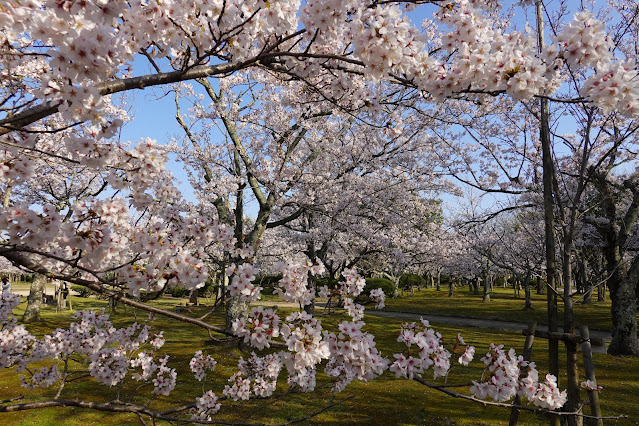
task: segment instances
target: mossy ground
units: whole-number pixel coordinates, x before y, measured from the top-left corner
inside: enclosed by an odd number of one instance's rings
[[[480,425],[507,424],[509,411],[452,398],[408,380],[396,378],[388,372],[370,383],[353,383],[335,399],[353,396],[348,401],[302,423],[304,424],[350,424]],[[238,356],[251,354],[248,348],[240,349],[235,345],[213,343],[205,330],[158,316],[152,323],[155,330],[163,330],[167,341],[161,351],[171,354],[170,366],[178,369],[178,385],[170,397],[158,397],[151,403],[156,409],[189,402],[201,394],[202,384],[196,381],[188,369],[188,361],[196,350],[201,350],[215,357],[219,366],[207,382],[205,389],[213,389],[219,396],[228,378],[235,372]],[[522,312],[523,300],[510,298],[500,290],[494,291],[491,303],[482,303],[480,296],[464,295],[461,289],[450,299],[446,293],[427,289],[414,295],[386,301],[389,309],[426,313],[497,318],[524,321],[529,317],[513,317],[514,313],[541,316],[545,311],[542,298],[535,297],[536,311]],[[598,383],[605,386],[600,396],[604,415],[627,415],[628,419],[609,421],[605,424],[639,424],[639,358],[615,357],[604,354],[594,354]],[[322,408],[330,399],[329,391],[323,390],[315,393],[291,395],[254,412],[264,401],[241,403],[224,402],[218,419],[242,421],[250,423],[280,423],[302,417]],[[137,416],[66,408],[52,408],[34,411],[0,414],[5,424],[18,425],[112,425],[139,424]],[[479,358],[485,353],[491,341],[521,350],[524,338],[520,333],[432,324],[450,344],[460,332],[468,343],[476,346]],[[377,346],[384,355],[392,359],[392,354],[403,349],[396,339],[401,321],[368,315],[366,330],[376,336]],[[90,379],[69,384],[61,397],[104,401],[113,400],[116,390],[99,385]],[[20,387],[16,375],[6,370],[0,373],[0,393],[2,399],[23,394],[29,402],[55,395],[53,390],[28,391]],[[67,311],[59,313],[48,307],[42,311],[43,322],[27,326],[34,334],[42,335],[57,327],[67,327],[71,314]],[[481,362],[475,361],[468,368],[455,364],[447,383],[467,383],[481,374]],[[112,319],[116,326],[129,325],[137,315],[139,321],[146,319],[146,313],[119,306]],[[547,342],[538,338],[534,344],[533,358],[542,373],[547,371]],[[595,306],[586,308],[581,315],[605,329],[606,310]],[[92,298],[84,299],[73,297],[74,310],[106,308],[106,302]],[[122,395],[138,405],[148,402],[143,389],[135,393],[123,390]],[[531,413],[522,413],[521,424],[533,425],[545,423],[545,419]],[[346,318],[341,315],[321,316],[324,326],[330,328]],[[154,303],[168,309],[186,301],[167,298]],[[208,320],[219,325],[223,323],[223,312],[216,312]],[[191,308],[189,315],[198,316],[205,312],[206,307]],[[326,377],[319,374],[318,384],[326,383]],[[20,315],[25,302],[15,312]]]
[[[446,315],[462,317],[499,320],[526,323],[531,320],[540,323],[547,323],[547,295],[538,295],[533,289],[531,297],[533,310],[524,310],[523,289],[518,298],[514,296],[513,288],[495,287],[491,293],[489,302],[482,302],[482,294],[475,294],[466,287],[460,287],[455,290],[453,297],[448,297],[448,288],[443,288],[439,291],[430,288],[406,292],[398,298],[387,299],[385,310],[437,315]],[[596,295],[593,295],[592,303],[588,304],[581,303],[582,299],[574,304],[575,319],[576,325],[586,325],[593,329],[612,330],[611,315],[610,310],[611,306],[609,298],[602,302],[596,302]],[[560,325],[563,320],[563,304],[559,301],[558,308]]]

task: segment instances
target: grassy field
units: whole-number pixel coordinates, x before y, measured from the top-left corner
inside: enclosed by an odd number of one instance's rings
[[[439,291],[433,288],[415,290],[412,295],[409,291],[400,297],[393,299],[387,299],[385,310],[390,311],[418,313],[423,314],[441,315],[509,321],[526,323],[533,320],[539,323],[547,323],[546,295],[537,295],[533,290],[532,299],[533,310],[524,311],[523,290],[519,299],[514,297],[512,288],[495,287],[491,294],[490,302],[482,302],[482,295],[476,295],[469,291],[468,287],[460,287],[455,290],[453,297],[448,297],[448,288],[443,288]],[[610,299],[603,302],[594,301],[590,304],[574,303],[576,325],[587,325],[591,328],[603,330],[612,330],[610,307]],[[563,318],[563,305],[559,302],[559,320],[561,325]]]
[[[352,396],[350,400],[303,423],[306,424],[342,424],[351,423],[388,425],[393,424],[436,425],[484,425],[507,424],[509,411],[451,398],[412,381],[396,378],[389,372],[369,383],[355,383],[337,395],[337,399]],[[235,346],[213,344],[205,330],[159,317],[151,323],[156,330],[164,330],[167,343],[161,350],[172,355],[170,366],[178,369],[178,386],[170,397],[158,397],[152,403],[152,407],[161,408],[169,404],[188,403],[201,394],[202,386],[188,370],[188,361],[197,349],[210,354],[218,361],[218,367],[205,387],[220,395],[226,381],[237,369],[238,356],[251,354],[249,349],[240,350]],[[594,354],[598,383],[604,386],[601,396],[604,415],[627,415],[628,419],[606,423],[624,425],[639,424],[639,358],[617,358],[602,354]],[[252,412],[265,402],[234,403],[224,402],[218,417],[222,420],[239,420],[249,423],[280,423],[304,416],[324,406],[330,397],[326,390],[309,394],[296,394],[274,402],[264,409]],[[139,424],[136,416],[65,408],[51,408],[36,411],[0,414],[0,419],[10,425],[88,425],[93,424],[108,425]],[[460,331],[468,344],[477,345],[477,355],[482,356],[492,340],[520,350],[524,340],[520,333],[473,328],[469,329],[433,324],[442,334],[446,342],[452,342]],[[366,330],[375,335],[378,347],[386,357],[392,358],[392,353],[402,350],[402,346],[396,340],[400,321],[370,316],[366,318]],[[62,394],[63,398],[81,398],[99,401],[112,400],[116,392],[91,380],[70,383]],[[8,370],[0,373],[0,396],[10,398],[23,393],[28,401],[54,396],[55,392],[51,390],[30,391],[20,388],[17,376]],[[52,308],[45,308],[42,323],[28,326],[32,332],[41,335],[57,327],[66,327],[70,320],[70,312],[55,313]],[[481,362],[475,360],[468,368],[455,364],[447,383],[467,383],[481,374]],[[140,319],[147,318],[145,313],[121,307],[112,320],[117,327],[130,324],[136,315]],[[546,370],[546,342],[538,338],[534,345],[533,358],[537,363],[541,374]],[[107,306],[105,301],[73,297],[74,309],[93,309]],[[543,423],[544,419],[529,413],[522,413],[521,424],[532,425]],[[139,404],[147,402],[141,395],[125,388],[121,396]],[[324,327],[330,328],[346,318],[341,315],[321,317]],[[181,301],[173,299],[165,299],[155,303],[170,310]],[[213,323],[222,324],[222,313],[216,313],[209,319]],[[202,314],[206,308],[193,308],[189,314],[194,316]],[[406,298],[389,301],[389,306],[410,301]],[[325,376],[318,374],[318,384],[327,383]],[[499,299],[495,293],[494,301],[498,304]],[[430,371],[424,377],[432,379]],[[460,293],[452,299],[462,298]],[[24,309],[24,301],[18,309]]]

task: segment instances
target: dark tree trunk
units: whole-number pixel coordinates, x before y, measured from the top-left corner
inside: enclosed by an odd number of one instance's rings
[[[440,291],[441,285],[441,271],[437,271],[436,289],[436,291]]]
[[[195,306],[199,305],[198,304],[198,289],[194,289],[190,291],[189,302],[190,303]]]
[[[637,312],[636,285],[639,278],[639,255],[634,258],[630,269],[620,281],[614,285],[610,284],[610,292],[612,305],[611,309],[613,326],[613,337],[608,349],[608,354],[619,355],[635,355],[639,353],[639,346],[637,338],[637,325],[636,316]]]
[[[308,276],[307,283],[307,287],[310,289],[316,289],[317,285],[317,277],[309,273]],[[310,303],[304,306],[304,311],[310,315],[314,315],[315,311],[315,298],[314,296]]]
[[[40,319],[40,314],[46,282],[46,277],[40,274],[36,274],[30,286],[30,292],[27,301],[27,306],[22,318],[22,322],[29,323],[41,320]]]
[[[602,176],[598,176],[597,186],[602,195],[604,214],[609,221],[598,229],[604,243],[603,253],[605,258],[608,287],[612,304],[611,311],[613,330],[613,338],[608,350],[609,354],[620,355],[633,355],[639,353],[637,342],[636,301],[636,287],[639,276],[639,254],[635,256],[629,269],[623,260],[626,240],[631,233],[632,226],[636,221],[639,214],[639,191],[634,188],[632,202],[620,221],[617,214],[618,198],[613,190],[613,186]]]
[[[584,292],[583,304],[591,304],[592,302],[592,282],[589,280],[585,281]]]
[[[488,277],[487,274],[484,274],[483,287],[483,302],[490,302],[490,282]]]
[[[536,290],[538,295],[543,295],[545,290],[544,286],[544,282],[541,275],[540,274],[537,278],[537,286]]]
[[[555,204],[553,193],[553,183],[554,167],[550,137],[549,114],[549,100],[541,98],[540,103],[540,141],[542,149],[542,172],[544,212],[545,254],[547,278],[547,283],[550,288],[555,288],[555,281],[556,261],[554,228],[555,224],[554,212]],[[557,298],[555,293],[549,289],[547,295],[548,329],[552,332],[558,332]],[[559,379],[558,340],[549,340],[549,372]],[[544,27],[542,5],[541,0],[536,0],[536,20],[539,52],[544,50]],[[551,424],[559,424],[559,418],[554,415],[551,419]]]
[[[571,263],[572,249],[572,233],[570,230],[565,237],[562,256],[563,260],[562,274],[564,283],[564,333],[575,334],[574,319],[574,301],[572,297],[572,267]],[[567,394],[568,398],[564,408],[567,411],[573,412],[578,410],[580,402],[580,394],[577,349],[577,344],[573,342],[566,342],[566,364]],[[583,418],[576,416],[568,416],[568,424],[571,426],[580,426],[583,422]]]
[[[531,287],[530,289],[531,275],[529,271],[526,275],[524,282],[525,302],[524,310],[533,310],[531,298]]]
[[[606,299],[606,289],[607,283],[603,283],[599,285],[597,291],[597,301],[600,302],[604,302]]]

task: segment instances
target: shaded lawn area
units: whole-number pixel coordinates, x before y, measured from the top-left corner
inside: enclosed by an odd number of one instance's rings
[[[406,292],[400,297],[386,300],[386,306],[384,310],[390,311],[486,319],[526,323],[530,321],[547,324],[547,308],[546,295],[538,295],[533,291],[531,295],[533,310],[523,311],[524,304],[523,289],[520,298],[515,298],[512,288],[495,287],[491,293],[490,302],[482,302],[482,294],[476,295],[469,291],[467,286],[456,288],[453,296],[448,298],[448,288],[443,288],[439,291],[433,288],[415,290],[413,294]],[[593,329],[612,330],[611,315],[610,309],[611,305],[608,296],[605,302],[595,302],[596,294],[591,304],[575,303],[574,307],[576,325],[586,325]],[[563,320],[563,305],[560,298],[558,303],[560,326]]]
[[[336,396],[336,400],[352,396],[350,400],[315,417],[303,424],[357,424],[474,425],[507,424],[510,410],[482,405],[449,397],[412,381],[397,378],[387,371],[383,376],[368,383],[353,383]],[[159,409],[190,402],[204,390],[212,389],[219,397],[230,376],[236,372],[238,356],[250,356],[250,348],[238,349],[237,344],[213,344],[205,330],[158,316],[151,324],[155,331],[163,330],[167,342],[160,352],[172,354],[168,365],[178,369],[178,385],[169,397],[156,397],[151,406]],[[606,424],[634,424],[639,418],[639,406],[636,396],[639,392],[639,358],[617,358],[602,354],[594,354],[599,384],[604,386],[601,396],[603,415],[628,415],[628,419]],[[322,408],[329,400],[331,394],[325,389],[313,393],[292,395],[277,401],[223,402],[216,420],[241,420],[250,423],[279,423],[302,417]],[[520,351],[524,340],[519,333],[433,324],[434,328],[442,333],[445,343],[453,343],[458,333],[462,333],[467,343],[477,346],[476,360],[466,367],[457,364],[455,355],[448,384],[467,383],[481,375],[483,365],[478,359],[486,353],[491,340]],[[10,425],[87,425],[91,424],[110,425],[140,424],[135,415],[106,413],[72,408],[49,408],[42,410],[0,414],[1,420]],[[404,346],[396,341],[401,321],[369,316],[365,330],[375,335],[378,348],[389,359]],[[90,378],[67,385],[61,397],[101,401],[114,400],[115,389],[100,385]],[[11,371],[0,371],[0,394],[4,400],[24,393],[27,401],[34,401],[42,397],[53,397],[55,389],[30,391],[19,387],[19,379]],[[210,374],[204,387],[194,379],[188,368],[188,362],[197,349],[214,356],[218,363],[216,371]],[[44,322],[28,326],[32,332],[41,335],[57,327],[67,327],[70,320],[70,312],[55,313],[53,308],[45,308],[43,312]],[[115,326],[129,325],[136,315],[140,322],[147,318],[146,313],[119,306],[118,311],[112,318]],[[546,340],[536,339],[532,358],[538,365],[541,376],[547,371]],[[125,386],[121,399],[129,398],[136,404],[146,404],[151,387],[147,387],[137,393]],[[77,309],[106,307],[106,300],[73,298],[73,306]],[[330,330],[338,323],[347,319],[344,315],[321,316],[322,324]],[[521,416],[521,424],[535,425],[546,422],[543,417],[524,412]],[[165,299],[153,303],[171,310],[176,304],[176,299]],[[223,312],[218,312],[208,318],[211,323],[223,325]],[[203,307],[190,309],[189,315],[199,316],[207,310]],[[326,376],[322,372],[318,376],[318,387],[328,383]],[[432,380],[432,370],[423,375],[428,380],[442,385],[443,379]],[[285,373],[281,374],[278,392],[285,391]],[[280,317],[293,310],[280,308]],[[263,404],[271,404],[264,409],[252,412]],[[24,309],[24,301],[19,308]]]

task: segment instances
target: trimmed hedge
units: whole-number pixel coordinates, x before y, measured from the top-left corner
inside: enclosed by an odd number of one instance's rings
[[[369,297],[370,291],[375,289],[380,288],[385,292],[386,297],[394,297],[396,292],[396,288],[393,282],[386,278],[367,278],[365,287],[362,293]]]
[[[93,291],[88,288],[84,286],[78,285],[72,285],[70,289],[79,294],[77,294],[78,297],[87,298],[94,293]]]
[[[171,288],[166,292],[176,298],[188,297],[190,294],[190,290],[180,286],[176,286]]]

